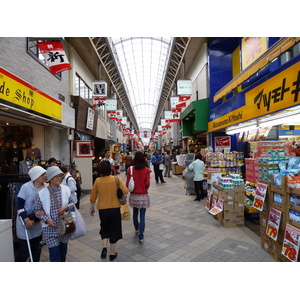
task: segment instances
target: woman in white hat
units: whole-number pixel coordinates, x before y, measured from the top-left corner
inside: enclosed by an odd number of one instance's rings
[[[48,246],[50,257],[50,262],[66,262],[67,247],[70,235],[59,236],[59,220],[61,215],[68,210],[70,210],[75,206],[69,187],[62,185],[63,173],[60,168],[56,166],[48,167],[46,174],[49,187],[40,191],[37,200],[36,211],[43,211],[44,213],[38,217],[42,220],[42,232],[43,240]],[[48,188],[52,190],[53,193],[58,202],[60,208],[58,209],[56,204]]]
[[[21,217],[26,227],[31,248],[32,256],[34,262],[39,262],[41,253],[40,239],[41,239],[42,228],[40,222],[37,222],[39,219],[34,216],[36,200],[38,196],[38,192],[46,187],[46,170],[40,166],[36,166],[31,168],[28,173],[30,177],[31,181],[23,184],[17,196],[17,207],[16,230],[17,235],[19,243],[19,249],[15,261],[18,262],[26,262],[29,257],[29,251],[26,237],[25,228],[21,221],[20,217]]]

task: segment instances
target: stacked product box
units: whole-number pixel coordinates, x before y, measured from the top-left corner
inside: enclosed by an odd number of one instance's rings
[[[233,227],[237,227],[244,226],[244,213],[245,191],[245,184],[240,180],[238,184],[235,180],[240,179],[237,174],[232,174],[231,180],[237,183],[234,186],[233,184],[229,185],[228,184],[228,178],[220,179],[219,181],[219,185],[214,184],[214,195],[219,198],[223,199],[224,202],[223,207],[223,211],[214,217],[226,228]],[[232,187],[232,189],[228,189],[228,186]]]
[[[258,159],[256,158],[245,158],[245,164],[246,172],[245,176],[246,181],[248,181],[255,184],[256,183],[257,183],[259,175],[258,166]]]
[[[277,261],[282,262],[286,262],[290,261],[287,257],[282,254],[286,225],[289,223],[288,216],[289,199],[290,197],[288,192],[287,177],[282,175],[280,181],[276,180],[279,174],[276,174],[276,176],[272,176],[271,182],[270,182],[268,187],[269,191],[267,194],[266,199],[264,203],[264,207],[260,214],[260,222],[261,244],[262,248],[270,254]],[[270,215],[270,210],[275,209],[281,213],[281,219],[280,224],[277,231],[277,239],[275,240],[268,235],[267,232],[268,228],[267,227]]]

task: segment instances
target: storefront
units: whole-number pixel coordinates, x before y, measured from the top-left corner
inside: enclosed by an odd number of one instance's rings
[[[184,141],[186,151],[190,152],[191,150],[197,152],[203,148],[207,147],[207,136],[206,132],[208,128],[207,125],[207,118],[209,107],[209,99],[202,99],[200,100],[191,102],[189,106],[185,109],[181,115],[182,127],[182,134]]]
[[[50,157],[54,157],[59,161],[65,164],[70,164],[71,151],[69,133],[71,128],[75,128],[75,114],[74,109],[62,102],[39,90],[32,84],[17,76],[5,69],[0,68],[0,174],[0,219],[12,219],[13,237],[16,242],[15,226],[16,208],[16,203],[15,198],[22,184],[30,180],[28,172],[33,166],[38,165],[47,168],[46,164]]]
[[[93,176],[92,172],[93,168],[93,161],[95,153],[95,146],[94,139],[97,133],[98,115],[97,110],[93,108],[90,104],[79,96],[74,96],[72,97],[76,113],[75,118],[75,136],[73,150],[74,148],[74,162],[77,169],[81,172],[82,180],[82,186],[81,186],[83,190],[90,190],[93,184]]]
[[[211,146],[216,145],[218,136],[222,136],[224,140],[228,140],[231,151],[242,149],[245,155],[244,190],[240,197],[236,188],[229,188],[235,175],[229,181],[228,176],[210,180],[217,185],[211,189],[215,205],[221,199],[215,210],[222,204],[224,209],[221,213],[214,213],[223,225],[225,221],[243,225],[248,215],[258,218],[257,229],[256,233],[261,237],[262,247],[278,261],[297,260],[297,256],[292,259],[286,249],[286,230],[298,236],[300,226],[295,216],[299,214],[299,204],[295,204],[299,199],[295,196],[300,192],[289,189],[293,184],[288,185],[286,176],[288,173],[291,182],[296,182],[296,178],[299,171],[298,142],[298,126],[300,107],[299,91],[300,69],[299,43],[297,44],[293,38],[287,38],[284,48],[282,44],[278,56],[263,68],[258,70],[256,74],[245,79],[241,85],[233,80],[224,87],[215,97],[215,107],[210,111],[208,127]],[[236,87],[235,95],[217,106],[216,102],[224,96],[228,87]],[[245,76],[247,70],[255,68],[257,64],[253,63],[240,77]],[[275,55],[274,49],[270,49],[266,56]],[[229,202],[237,197],[231,208]],[[212,172],[209,176],[211,178],[218,176]],[[220,165],[220,158],[213,157]],[[285,45],[293,41],[290,47]],[[244,205],[243,210],[236,210]],[[280,52],[283,48],[285,52]],[[235,218],[239,215],[240,219]]]

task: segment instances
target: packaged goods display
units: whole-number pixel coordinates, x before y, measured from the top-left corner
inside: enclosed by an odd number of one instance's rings
[[[244,226],[244,212],[245,192],[245,188],[244,181],[239,174],[234,173],[226,176],[222,176],[218,175],[212,185],[212,189],[209,193],[208,199],[206,205],[206,207],[210,214],[214,215],[214,219],[215,218],[225,227],[235,227]]]
[[[224,190],[232,190],[232,189],[241,185],[244,184],[244,180],[240,177],[240,174],[230,174],[229,176],[221,177],[217,178],[219,179],[219,187]]]
[[[292,142],[286,141],[262,141],[260,142],[249,143],[249,152],[254,157],[245,159],[246,173],[246,180],[256,184],[259,181],[266,182],[270,182],[272,178],[273,174],[282,173],[282,169],[286,169],[286,165],[289,164],[288,168],[291,170],[298,163],[294,159],[298,157],[293,157],[294,155],[292,148]]]

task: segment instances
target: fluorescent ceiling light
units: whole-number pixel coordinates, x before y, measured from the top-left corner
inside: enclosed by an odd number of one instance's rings
[[[244,132],[252,130],[256,130],[258,128],[257,125],[257,121],[255,120],[250,122],[249,122],[235,126],[231,126],[226,129],[226,134],[231,135],[237,133]]]
[[[231,128],[227,129],[226,130],[226,134],[231,135],[242,132],[245,132],[258,129],[257,125],[250,125],[248,126],[243,126],[235,128],[229,129]]]
[[[299,121],[300,117],[299,113],[298,115],[287,116],[283,117],[279,117],[276,119],[271,120],[267,121],[259,121],[259,127],[269,127],[284,124],[289,124],[294,123]]]

